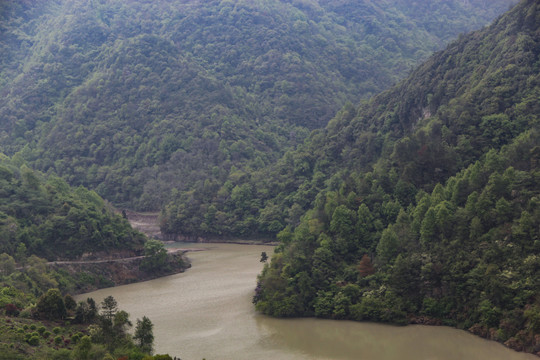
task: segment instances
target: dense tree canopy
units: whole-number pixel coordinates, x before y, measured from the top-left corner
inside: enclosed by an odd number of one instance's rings
[[[385,89],[407,74],[417,63],[456,35],[490,21],[515,0],[475,1],[413,1],[293,1],[128,1],[49,0],[38,2],[2,2],[0,30],[0,150],[9,155],[19,152],[35,169],[61,176],[72,185],[84,185],[114,203],[141,209],[160,209],[172,196],[179,207],[179,223],[183,223],[183,213],[193,211],[205,219],[197,232],[217,234],[246,234],[254,231],[275,232],[280,226],[272,207],[259,212],[260,204],[240,200],[254,195],[251,187],[234,187],[252,172],[272,164],[287,150],[302,142],[310,129],[322,127],[346,101],[354,102]],[[309,170],[304,160],[297,164],[299,174]],[[187,223],[185,233],[190,235],[192,224]],[[259,227],[258,216],[265,218]]]
[[[490,148],[499,148],[535,122],[530,116],[537,111],[536,66],[534,62],[537,57],[535,28],[530,21],[520,30],[506,18],[498,21],[498,31],[484,30],[453,43],[443,52],[436,54],[415,70],[409,78],[390,90],[376,96],[358,108],[350,104],[343,107],[324,130],[314,130],[307,140],[294,151],[289,151],[276,163],[257,172],[241,173],[221,186],[215,195],[209,196],[209,187],[196,188],[191,193],[179,193],[164,210],[164,232],[196,235],[245,234],[274,234],[288,225],[297,225],[303,212],[313,206],[317,195],[326,188],[338,190],[342,179],[353,171],[368,171],[381,157],[390,161],[380,161],[375,169],[381,174],[393,168],[380,183],[381,189],[396,196],[385,211],[396,214],[396,205],[404,206],[413,200],[416,192],[421,189],[430,192],[433,187],[477,159]],[[242,202],[236,201],[241,193]]]
[[[12,156],[0,158],[0,254],[0,267],[6,279],[44,294],[36,307],[43,317],[63,318],[66,301],[53,289],[63,280],[47,273],[44,260],[38,258],[76,257],[88,251],[140,247],[144,238],[121,217],[113,214],[98,193],[116,204],[162,210],[162,231],[171,236],[275,236],[280,243],[259,277],[254,299],[257,309],[273,316],[307,316],[402,323],[421,322],[456,325],[520,350],[536,351],[540,327],[540,100],[540,6],[534,0],[524,0],[490,26],[460,38],[413,70],[417,63],[460,32],[485,23],[514,1],[431,1],[209,1],[49,1],[0,2],[0,150]],[[99,317],[94,303],[79,303],[74,320],[99,322],[94,338],[83,337],[75,352],[79,358],[129,345],[127,330],[131,325],[128,314],[108,305]],[[4,287],[0,299],[12,315],[28,300],[22,290]],[[151,270],[165,257],[163,246],[149,242],[144,263]],[[140,347],[150,352],[151,324],[143,318],[135,330]],[[364,100],[409,74],[405,80],[368,100]],[[30,264],[20,276],[15,263]]]
[[[22,264],[27,256],[36,255],[50,259],[78,257],[87,252],[117,249],[132,249],[141,248],[145,238],[142,234],[132,229],[128,222],[119,215],[115,214],[97,194],[81,186],[75,189],[69,187],[64,180],[53,176],[46,180],[38,173],[31,170],[25,165],[16,165],[20,159],[10,159],[0,154],[0,227],[0,253],[6,253],[16,258]]]
[[[301,148],[290,156],[291,160],[307,158],[308,171],[299,176],[294,161],[282,160],[274,172],[279,178],[277,189],[288,194],[273,201],[287,227],[278,234],[281,244],[259,278],[254,301],[261,312],[277,316],[310,316],[404,323],[411,322],[443,323],[469,329],[477,334],[503,342],[516,349],[536,352],[540,291],[538,258],[540,254],[539,162],[540,158],[540,71],[539,4],[531,0],[522,2],[490,27],[463,37],[432,57],[406,80],[356,109],[347,106],[332,120],[324,131],[315,131]],[[296,223],[288,222],[294,204],[309,210]]]

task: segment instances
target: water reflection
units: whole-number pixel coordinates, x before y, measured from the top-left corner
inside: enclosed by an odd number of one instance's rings
[[[248,359],[267,360],[321,360],[325,359],[346,360],[395,360],[453,360],[457,359],[522,360],[538,359],[534,356],[512,351],[499,344],[481,339],[465,332],[450,328],[417,326],[398,327],[367,323],[313,319],[275,319],[256,314],[251,303],[256,276],[261,271],[260,255],[262,251],[273,253],[271,248],[258,246],[210,244],[207,251],[189,253],[193,266],[185,273],[141,283],[106,289],[77,297],[81,299],[92,295],[98,302],[110,294],[116,298],[120,307],[130,313],[132,320],[147,315],[153,322],[157,353],[168,353],[186,360]]]
[[[479,359],[501,360],[520,359],[536,359],[533,355],[520,354],[506,348],[499,344],[475,337],[464,331],[443,327],[410,326],[400,327],[379,324],[313,319],[276,319],[260,316],[256,316],[256,321],[260,333],[268,334],[269,338],[263,339],[260,344],[263,347],[273,347],[283,349],[307,359],[334,359],[338,360],[369,359],[388,360],[392,359],[409,360],[425,359],[434,360]]]

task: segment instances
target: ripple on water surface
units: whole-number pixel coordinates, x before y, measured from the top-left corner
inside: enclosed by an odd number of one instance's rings
[[[378,324],[314,319],[275,319],[256,314],[251,303],[257,275],[261,271],[260,255],[262,251],[272,253],[272,248],[267,246],[220,244],[178,244],[182,248],[206,248],[205,251],[187,253],[193,266],[184,273],[141,283],[100,290],[92,293],[81,295],[77,299],[93,297],[99,302],[105,297],[111,295],[117,299],[120,307],[130,313],[132,320],[147,315],[154,324],[156,353],[168,353],[186,360],[248,359],[267,360],[307,359],[364,360],[530,360],[539,359],[532,355],[514,352],[497,343],[479,338],[463,331],[445,327],[408,326],[398,327]]]

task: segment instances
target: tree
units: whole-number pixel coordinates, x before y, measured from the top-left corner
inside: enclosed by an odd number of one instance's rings
[[[381,238],[377,247],[377,256],[380,261],[384,264],[388,264],[397,254],[398,248],[398,242],[399,244],[398,238],[394,230],[390,226],[383,231]]]
[[[154,339],[153,330],[153,325],[149,318],[143,316],[142,320],[138,319],[137,320],[134,337],[142,351],[152,353],[153,349],[153,343]]]
[[[86,324],[94,322],[96,319],[98,312],[96,304],[93,298],[87,298],[86,302],[83,301],[79,302],[75,310],[75,322],[81,324]]]
[[[24,266],[26,261],[27,254],[27,250],[26,245],[22,242],[18,244],[15,255],[15,258],[20,265]]]
[[[367,254],[364,254],[359,263],[357,268],[361,277],[365,277],[371,275],[375,273],[375,270],[372,264],[371,259]]]
[[[347,238],[354,235],[354,228],[355,224],[356,212],[349,209],[343,205],[339,205],[334,211],[332,215],[330,226],[330,231],[344,238]]]
[[[16,305],[9,303],[5,305],[5,314],[8,316],[18,316],[20,312]]]
[[[64,298],[64,300],[65,306],[67,310],[71,311],[76,309],[77,304],[73,297],[71,295],[67,294],[66,294]]]
[[[118,304],[116,300],[115,300],[113,296],[108,296],[102,301],[101,305],[103,314],[102,315],[107,319],[111,321],[114,317],[116,313],[118,310]]]
[[[158,354],[151,358],[154,360],[173,360],[170,355],[166,354]]]
[[[429,208],[424,217],[421,224],[420,231],[420,237],[421,243],[427,246],[435,240],[436,234],[436,214],[434,208]]]
[[[37,305],[37,311],[40,317],[47,319],[54,320],[60,320],[65,318],[66,314],[66,309],[64,301],[62,295],[58,289],[50,289],[39,298]]]
[[[125,310],[120,310],[114,315],[113,326],[113,335],[121,341],[126,336],[128,329],[132,327],[132,323],[129,319],[129,315]]]
[[[7,276],[14,272],[16,268],[15,260],[9,255],[5,253],[1,253],[3,254],[0,254],[0,272],[2,275]]]
[[[115,348],[122,346],[129,342],[128,340],[127,331],[133,325],[129,319],[129,315],[126,311],[118,310],[118,306],[116,301],[111,295],[103,300],[102,305],[102,314],[99,319],[100,330],[96,333],[95,338],[96,342],[102,343],[111,351]]]
[[[75,358],[83,360],[88,359],[89,359],[89,354],[92,347],[91,337],[87,336],[83,336],[74,351],[74,354]]]
[[[167,251],[164,246],[162,242],[158,240],[150,239],[145,243],[144,248],[145,257],[142,262],[141,265],[142,268],[148,271],[157,271],[161,270],[165,268],[167,264]]]

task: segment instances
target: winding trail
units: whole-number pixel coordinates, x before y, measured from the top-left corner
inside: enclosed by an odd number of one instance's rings
[[[102,263],[125,262],[129,262],[138,259],[144,258],[144,256],[136,256],[132,257],[128,257],[111,259],[87,260],[57,261],[47,262],[48,265],[58,265],[79,264],[95,264]],[[176,248],[172,249],[166,249],[169,254],[183,253],[190,252],[204,251],[207,249],[201,248]]]
[[[127,216],[127,218],[133,228],[139,230],[150,238],[162,239],[159,223],[159,213],[139,213],[129,210],[124,210]],[[144,258],[144,256],[135,256],[131,257],[113,258],[107,259],[85,260],[50,261],[46,264],[53,265],[87,264],[111,263],[120,262],[131,262],[131,261]],[[170,254],[203,251],[207,249],[201,248],[173,248],[175,249],[168,248],[167,251]]]

